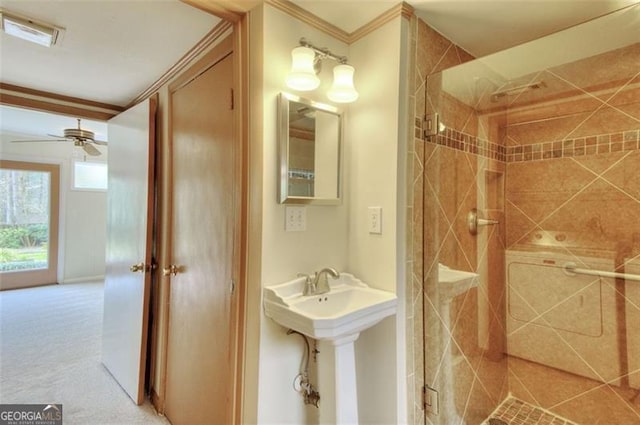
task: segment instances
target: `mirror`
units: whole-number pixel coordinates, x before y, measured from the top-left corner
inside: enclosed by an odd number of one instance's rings
[[[278,199],[280,203],[334,205],[340,203],[341,189],[341,160],[342,114],[337,108],[285,93],[280,93],[278,109],[279,120],[280,178]]]

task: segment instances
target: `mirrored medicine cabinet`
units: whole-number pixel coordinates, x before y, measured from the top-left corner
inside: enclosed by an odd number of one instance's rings
[[[294,204],[338,205],[341,201],[342,123],[342,113],[338,108],[283,92],[279,94],[278,102],[279,142],[279,188],[278,199],[279,203]]]

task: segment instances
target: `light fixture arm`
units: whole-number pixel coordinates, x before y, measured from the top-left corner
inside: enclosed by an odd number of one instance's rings
[[[344,56],[337,55],[331,52],[328,48],[324,47],[325,48],[320,48],[316,46],[309,42],[303,37],[299,41],[300,46],[306,47],[312,49],[317,54],[316,61],[318,62],[326,58],[334,60],[342,64],[347,64],[348,58]]]

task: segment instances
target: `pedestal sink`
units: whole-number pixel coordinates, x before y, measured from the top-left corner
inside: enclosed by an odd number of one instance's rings
[[[456,296],[465,292],[469,289],[478,285],[478,274],[469,272],[452,269],[440,263],[438,272],[439,280],[438,278],[439,286],[438,285],[440,300],[446,300],[449,302]]]
[[[450,309],[451,301],[457,296],[462,294],[473,287],[477,287],[479,275],[475,273],[451,269],[451,268],[439,263],[438,277],[439,311],[445,327],[447,328],[448,332],[452,332],[450,321]],[[449,345],[449,353],[443,357],[442,374],[442,381],[444,389],[441,393],[443,397],[442,404],[442,409],[445,417],[449,418],[449,423],[464,425],[466,424],[456,410],[454,397],[453,378],[453,361],[451,347]]]
[[[330,292],[319,295],[302,296],[302,292],[305,284],[305,278],[299,278],[277,285],[264,287],[264,307],[265,315],[284,327],[300,332],[314,339],[328,341],[333,345],[335,370],[335,424],[358,424],[358,418],[354,343],[361,331],[367,329],[396,312],[397,298],[395,294],[370,287],[349,273],[341,273],[339,279],[329,279]]]

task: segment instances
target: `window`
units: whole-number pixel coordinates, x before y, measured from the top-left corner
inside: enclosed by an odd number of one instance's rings
[[[94,162],[74,161],[73,168],[73,189],[80,190],[98,190],[102,191],[107,190],[107,164],[102,162]]]
[[[57,281],[58,239],[59,165],[51,164],[0,160],[0,290],[54,283]]]

